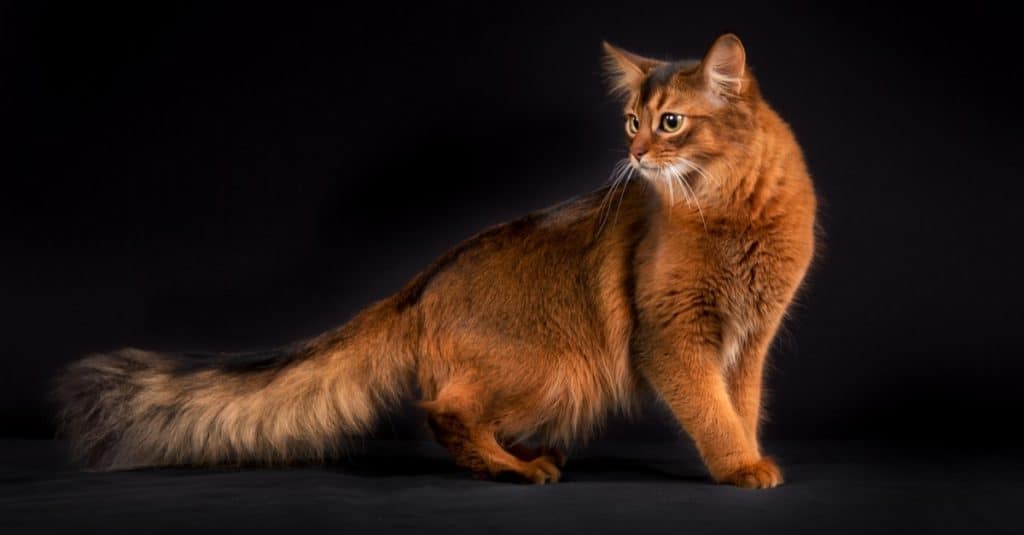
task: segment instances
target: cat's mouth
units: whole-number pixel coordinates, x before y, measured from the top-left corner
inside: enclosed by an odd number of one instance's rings
[[[672,161],[660,162],[634,162],[634,169],[644,178],[652,182],[665,184],[671,189],[676,188],[687,190],[693,195],[708,175],[704,168],[696,163],[687,159],[681,159]]]
[[[639,173],[646,178],[651,179],[656,179],[665,174],[669,173],[673,170],[674,166],[670,164],[661,163],[639,162],[634,166]]]

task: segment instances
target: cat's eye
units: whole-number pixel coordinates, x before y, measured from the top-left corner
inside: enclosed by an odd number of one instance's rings
[[[626,118],[626,130],[628,135],[632,137],[636,135],[639,130],[640,125],[639,120],[637,116],[632,114],[628,114]]]
[[[667,113],[667,114],[662,115],[660,125],[661,130],[668,133],[672,133],[680,130],[683,124],[684,119],[683,115]]]

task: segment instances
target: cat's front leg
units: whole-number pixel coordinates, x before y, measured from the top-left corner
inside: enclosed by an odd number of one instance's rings
[[[777,320],[769,327],[750,335],[741,346],[734,363],[727,371],[727,382],[730,396],[753,448],[760,453],[759,428],[762,417],[763,396],[762,392],[763,374],[768,351],[770,347],[778,325]]]
[[[783,483],[781,472],[771,459],[762,457],[749,437],[743,421],[734,407],[723,372],[721,358],[714,346],[690,343],[683,345],[664,345],[656,349],[641,363],[642,372],[671,409],[681,424],[692,437],[713,478],[717,481],[748,488],[771,488]]]

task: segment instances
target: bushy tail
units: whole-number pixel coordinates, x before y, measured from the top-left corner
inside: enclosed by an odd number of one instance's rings
[[[342,445],[345,437],[368,432],[380,410],[398,401],[405,392],[414,364],[412,354],[402,342],[401,320],[393,308],[383,303],[367,310],[342,327],[309,342],[277,352],[200,358],[194,355],[170,354],[131,349],[89,356],[70,365],[58,379],[56,393],[60,405],[61,431],[72,439],[76,455],[93,469],[114,470],[148,466],[277,463],[322,459]]]

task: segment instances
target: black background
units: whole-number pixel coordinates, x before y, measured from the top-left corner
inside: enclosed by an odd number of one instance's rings
[[[822,198],[820,219],[826,233],[819,260],[774,352],[767,436],[777,438],[844,437],[969,440],[982,445],[1009,437],[1021,412],[1021,209],[1020,73],[1014,17],[975,5],[955,12],[879,10],[785,13],[776,8],[621,2],[607,7],[466,6],[403,8],[384,4],[327,10],[278,5],[4,2],[0,4],[0,253],[0,432],[5,436],[52,436],[50,409],[44,403],[47,380],[59,366],[84,353],[123,346],[230,351],[268,347],[315,334],[342,322],[367,303],[392,293],[440,253],[478,230],[601,186],[624,151],[619,106],[606,96],[598,62],[602,38],[646,55],[695,58],[722,31],[738,32],[768,100],[795,127]],[[612,434],[663,439],[677,431],[654,410],[646,420],[613,426]],[[383,432],[414,433],[420,428],[400,418]]]

